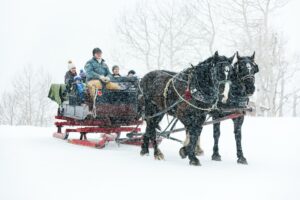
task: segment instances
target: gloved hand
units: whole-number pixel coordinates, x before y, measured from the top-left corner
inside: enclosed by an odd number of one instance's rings
[[[100,75],[100,80],[106,83],[110,81],[110,78],[105,76]]]

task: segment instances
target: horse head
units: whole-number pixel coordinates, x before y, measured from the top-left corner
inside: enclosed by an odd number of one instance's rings
[[[226,102],[228,98],[228,96],[230,85],[230,78],[233,72],[233,68],[232,64],[235,55],[229,58],[223,56],[219,56],[218,52],[215,52],[215,54],[209,58],[195,66],[193,66],[194,73],[195,75],[192,82],[192,91],[196,91],[201,94],[203,99],[207,98],[208,99],[214,100],[215,103],[218,98],[220,93],[223,97],[222,100]]]
[[[259,70],[258,66],[255,62],[255,51],[252,56],[240,56],[238,52],[237,53],[237,60],[235,64],[234,65],[234,69],[235,75],[237,79],[243,86],[245,90],[247,96],[252,96],[255,90],[255,74],[259,72]]]
[[[231,80],[231,78],[234,72],[233,62],[235,55],[235,53],[232,57],[220,56],[217,51],[216,51],[213,57],[214,57],[214,67],[216,71],[216,75],[218,84],[218,88],[220,97],[219,97],[222,102],[225,103],[227,102],[230,88]]]

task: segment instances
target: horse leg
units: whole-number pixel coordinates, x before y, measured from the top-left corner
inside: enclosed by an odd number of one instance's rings
[[[141,146],[141,150],[140,154],[143,155],[148,155],[149,153],[149,141],[151,140],[154,150],[154,155],[155,159],[160,160],[164,159],[164,156],[158,147],[158,145],[156,139],[156,128],[160,127],[159,126],[159,123],[162,119],[164,115],[162,114],[163,115],[146,120],[147,123],[146,132],[143,137],[143,143]],[[152,104],[147,104],[145,110],[146,116],[151,116],[156,113],[160,111],[159,110],[156,106]]]
[[[215,123],[213,126],[213,132],[214,142],[213,151],[212,160],[217,161],[221,161],[221,157],[219,153],[219,149],[218,145],[220,134],[220,123]]]
[[[202,130],[202,127],[192,127],[188,128],[190,135],[190,140],[189,144],[185,147],[186,152],[190,161],[190,165],[200,166],[201,165],[199,160],[197,159],[196,155],[195,150],[197,143],[197,141],[199,137]]]
[[[200,139],[200,135],[197,141],[197,144],[195,150],[197,156],[200,156],[204,154],[204,152],[202,148],[201,149]]]
[[[186,137],[184,143],[183,141],[183,146],[187,146],[189,143],[190,139],[188,131],[186,131]]]
[[[186,158],[187,156],[187,154],[185,148],[189,143],[190,141],[190,136],[188,131],[186,129],[186,137],[184,143],[183,141],[183,146],[184,147],[180,148],[179,153],[182,159]]]
[[[196,144],[195,150],[196,156],[198,156],[203,155],[203,151],[204,152],[201,147],[200,144],[200,136],[197,141],[197,146]],[[188,131],[186,131],[186,137],[184,142],[183,143],[183,147],[185,147],[189,144],[190,140],[190,137]],[[187,155],[185,149],[186,148],[181,148],[179,152],[181,157],[183,158],[183,159],[187,157]]]
[[[148,125],[146,128],[146,132],[143,136],[143,142],[141,146],[140,156],[141,154],[141,156],[148,155],[149,155],[149,143],[150,137],[147,133]]]
[[[159,150],[158,145],[156,139],[157,139],[156,132],[156,128],[158,128],[159,123],[162,119],[164,115],[160,115],[162,116],[155,117],[150,123],[150,127],[152,128],[150,132],[151,134],[150,139],[152,143],[154,151],[154,158],[157,160],[164,160],[164,156],[160,149]]]
[[[142,149],[140,153],[142,156],[146,154],[148,155],[149,153],[149,141],[151,140],[154,150],[154,158],[157,160],[162,160],[164,159],[164,155],[163,154],[158,147],[158,145],[156,139],[156,128],[158,124],[156,120],[155,120],[152,119],[147,122],[146,132],[144,136],[143,135],[143,140]]]
[[[233,119],[234,125],[234,131],[236,143],[237,153],[238,160],[236,161],[240,164],[248,164],[246,159],[243,154],[241,141],[242,137],[241,130],[244,119],[244,116],[243,116]]]
[[[145,122],[147,122],[146,131],[144,135],[143,136],[143,142],[141,146],[140,156],[141,154],[141,156],[145,155],[149,155],[149,144],[150,138],[152,133],[151,132],[155,131],[155,128],[151,127],[151,123],[150,122],[154,119],[150,119]],[[145,104],[145,112],[146,116],[149,116],[153,115],[153,110],[156,110],[154,105],[150,103],[149,104]],[[146,101],[145,99],[145,102],[150,102],[151,100]]]
[[[186,158],[188,155],[188,157],[190,161],[190,165],[200,166],[201,165],[199,161],[196,156],[195,150],[197,143],[199,137],[202,129],[202,127],[194,127],[196,126],[194,125],[199,123],[195,123],[191,125],[185,125],[187,132],[187,140],[184,142],[188,142],[188,144],[185,144],[181,149],[180,147],[179,153],[182,158]]]
[[[144,155],[149,155],[149,140],[150,142],[150,139],[153,144],[154,150],[157,150],[156,137],[156,129],[157,125],[154,119],[150,119],[146,121],[148,122],[147,123],[146,132],[143,137],[143,143],[141,147],[142,147],[140,154],[143,156]]]

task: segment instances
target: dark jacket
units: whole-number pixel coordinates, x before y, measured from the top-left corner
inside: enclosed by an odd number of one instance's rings
[[[65,75],[65,84],[69,85],[73,83],[74,81],[74,77],[78,75],[77,74],[75,71],[74,75],[71,71],[67,71]]]
[[[92,59],[87,62],[85,66],[86,76],[86,80],[87,82],[91,80],[98,80],[100,79],[100,75],[104,76],[108,76],[111,77],[111,74],[108,68],[107,64],[106,64],[104,59],[103,58],[99,64],[98,60],[93,57]]]

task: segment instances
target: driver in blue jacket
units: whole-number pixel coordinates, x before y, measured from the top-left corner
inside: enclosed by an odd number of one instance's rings
[[[101,49],[97,48],[94,48],[92,54],[93,52],[93,58],[88,61],[85,66],[87,86],[89,90],[90,95],[94,100],[96,89],[98,89],[99,90],[103,88],[103,84],[105,84],[107,89],[112,90],[116,90],[121,89],[119,85],[119,84],[111,82],[110,83],[110,79],[112,76],[106,63],[104,59],[102,59],[102,53]]]

